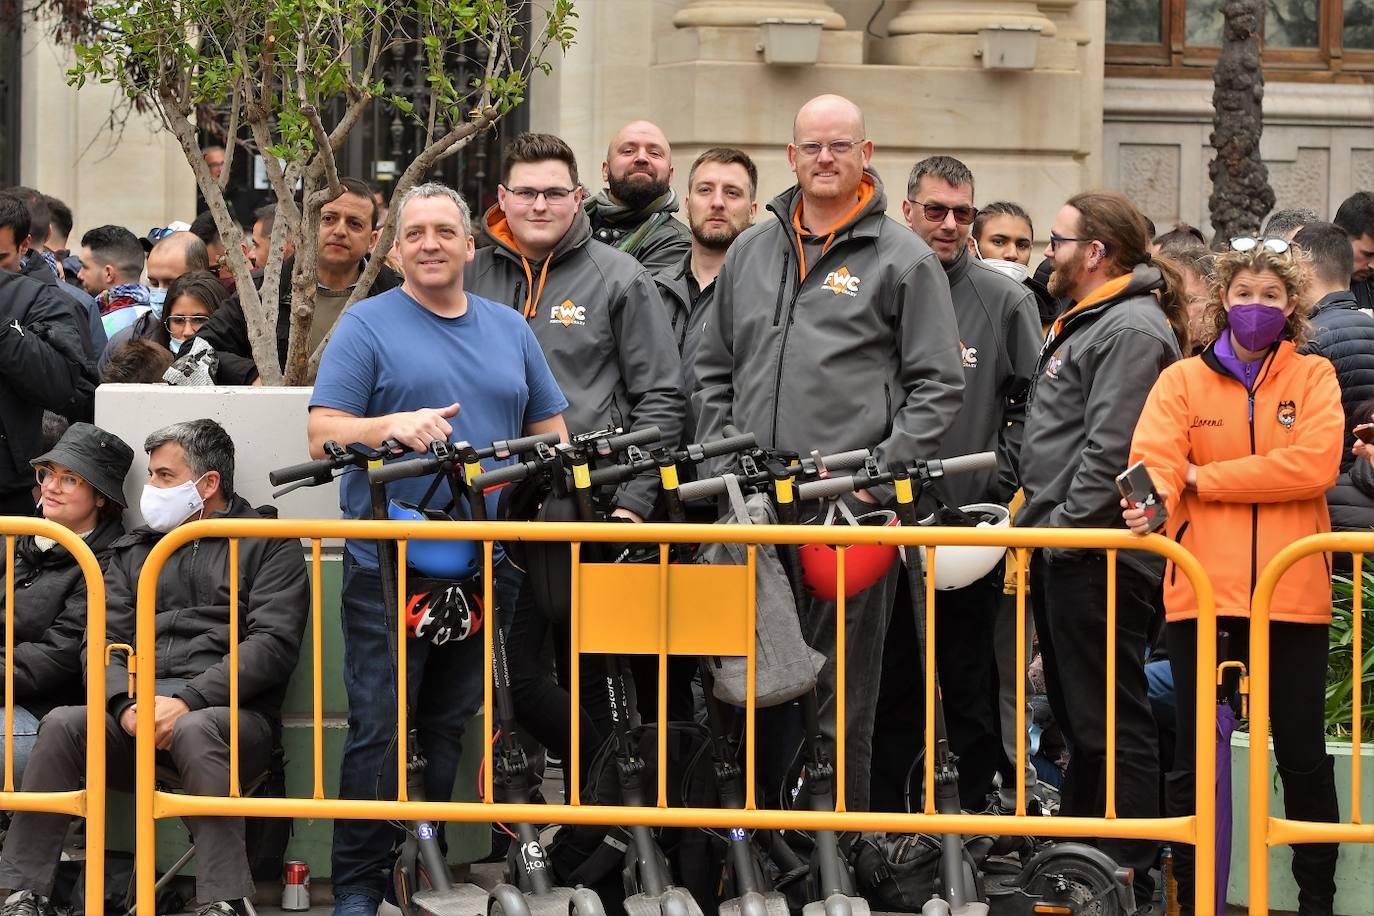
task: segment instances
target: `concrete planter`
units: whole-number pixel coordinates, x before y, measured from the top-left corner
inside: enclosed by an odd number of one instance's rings
[[[1234,810],[1233,850],[1227,897],[1230,904],[1247,905],[1249,898],[1248,832],[1250,819],[1246,796],[1249,773],[1250,735],[1244,732],[1235,732],[1231,744]],[[1363,914],[1374,910],[1374,844],[1352,844],[1342,844],[1337,870],[1336,913]],[[1291,871],[1291,847],[1279,846],[1271,849],[1269,859],[1269,904],[1272,911],[1297,911],[1297,894]],[[1335,759],[1335,777],[1341,817],[1348,822],[1351,810],[1351,765],[1352,747],[1350,743],[1329,741],[1326,749]],[[1374,811],[1374,749],[1364,744],[1361,749],[1361,810],[1365,823]],[[1270,753],[1270,815],[1283,816],[1282,791],[1276,774],[1271,742]]]

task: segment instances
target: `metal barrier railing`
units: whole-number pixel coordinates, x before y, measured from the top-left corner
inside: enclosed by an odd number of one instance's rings
[[[310,636],[313,642],[313,790],[310,798],[240,797],[237,727],[230,730],[231,783],[227,798],[172,794],[156,789],[152,705],[139,703],[137,765],[138,903],[151,905],[155,882],[155,826],[158,819],[191,815],[586,824],[665,827],[914,832],[1148,839],[1196,845],[1197,907],[1210,912],[1213,899],[1215,801],[1208,792],[1197,792],[1197,809],[1192,815],[1155,818],[1119,818],[1115,811],[1115,573],[1119,550],[1149,551],[1167,558],[1190,580],[1199,599],[1199,633],[1215,628],[1212,584],[1191,552],[1156,534],[1142,539],[1120,530],[920,528],[574,523],[217,519],[184,524],[163,537],[148,555],[138,584],[137,694],[153,696],[156,674],[154,607],[158,576],[171,553],[195,539],[229,538],[232,581],[237,582],[237,541],[244,538],[308,539],[313,581]],[[495,802],[493,741],[484,742],[484,795],[480,802],[406,801],[406,747],[397,741],[398,800],[348,800],[323,797],[320,579],[321,540],[327,538],[398,540],[398,675],[405,673],[405,541],[459,539],[483,543],[485,606],[492,606],[493,544],[498,541],[570,542],[572,546],[572,665],[581,653],[639,653],[658,656],[660,681],[669,655],[744,655],[751,686],[755,675],[754,545],[825,544],[836,546],[838,591],[842,597],[846,545],[927,546],[927,569],[934,569],[941,546],[1007,546],[1014,549],[1018,586],[1017,665],[1025,671],[1026,563],[1033,548],[1091,548],[1104,550],[1108,566],[1107,643],[1107,790],[1104,817],[1037,817],[1025,815],[1024,786],[1018,786],[1016,815],[937,814],[933,807],[933,753],[926,753],[925,809],[921,814],[846,811],[840,790],[835,811],[758,809],[755,798],[755,699],[751,688],[746,705],[746,808],[666,808],[666,767],[658,767],[656,803],[643,807],[581,804],[577,739],[570,741],[569,804],[512,804]],[[1200,786],[1215,782],[1215,738],[1211,698],[1216,660],[1214,640],[1198,640],[1197,777]],[[667,543],[746,544],[747,565],[735,567],[668,563]],[[659,543],[659,563],[615,565],[579,562],[583,543]],[[845,602],[837,605],[836,787],[844,785]],[[927,614],[926,744],[933,744],[933,650],[937,614]],[[492,627],[482,627],[485,650],[484,715],[492,723]],[[1025,678],[1018,687],[1017,772],[1026,771]],[[231,630],[230,703],[237,704],[237,631]],[[403,681],[397,689],[397,721],[404,731],[406,690]],[[237,589],[231,591],[230,621],[238,619]],[[927,575],[927,602],[933,609],[934,575]],[[709,626],[699,612],[703,596],[709,596]],[[658,730],[660,760],[665,759],[666,729]],[[659,721],[666,720],[666,698],[659,692]]]
[[[97,651],[88,662],[98,674],[86,678],[87,730],[85,788],[54,792],[20,792],[14,788],[14,707],[13,672],[16,597],[15,582],[16,537],[27,535],[46,536],[64,547],[80,567],[87,589],[87,645],[104,647],[106,643],[105,592],[102,568],[83,538],[64,526],[39,518],[0,517],[0,529],[5,541],[4,719],[3,789],[0,793],[0,809],[11,811],[34,811],[82,817],[86,819],[85,900],[98,901],[104,900],[104,884],[106,801],[106,706],[103,655]]]
[[[1363,599],[1361,586],[1364,553],[1374,553],[1374,534],[1328,533],[1305,537],[1280,550],[1258,577],[1251,608],[1249,677],[1251,686],[1249,702],[1250,749],[1249,776],[1250,833],[1249,840],[1249,913],[1266,915],[1269,911],[1269,847],[1305,843],[1374,843],[1374,823],[1362,823],[1361,784],[1362,673],[1361,668]],[[1353,553],[1353,612],[1352,627],[1353,675],[1356,679],[1352,706],[1351,809],[1349,823],[1302,822],[1269,816],[1270,779],[1269,762],[1270,613],[1274,592],[1285,573],[1300,560],[1318,553]]]

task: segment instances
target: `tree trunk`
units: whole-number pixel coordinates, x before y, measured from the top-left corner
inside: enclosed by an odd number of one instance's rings
[[[1263,26],[1264,0],[1226,0],[1222,9],[1225,20],[1221,55],[1214,72],[1214,129],[1210,139],[1217,156],[1208,164],[1212,187],[1209,205],[1212,225],[1217,238],[1224,239],[1245,235],[1258,235],[1262,218],[1274,207],[1275,195],[1268,182],[1267,169],[1260,157],[1260,142],[1263,126],[1262,104],[1264,87],[1260,51],[1260,38]]]

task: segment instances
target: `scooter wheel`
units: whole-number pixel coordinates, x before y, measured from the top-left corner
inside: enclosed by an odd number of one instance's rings
[[[1071,907],[1074,916],[1124,916],[1124,911],[1120,903],[1116,878],[1090,862],[1078,857],[1070,856],[1048,860],[1026,882],[1026,890],[1046,903],[1055,902]]]

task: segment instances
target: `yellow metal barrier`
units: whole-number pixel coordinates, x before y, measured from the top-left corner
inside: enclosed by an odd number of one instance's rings
[[[1251,608],[1249,725],[1250,729],[1249,800],[1250,811],[1249,862],[1249,911],[1253,914],[1269,913],[1269,847],[1302,843],[1374,843],[1374,824],[1363,824],[1360,803],[1361,781],[1361,686],[1357,681],[1352,706],[1352,807],[1350,823],[1323,823],[1301,822],[1268,816],[1270,785],[1268,744],[1270,696],[1270,612],[1274,592],[1285,573],[1297,562],[1316,553],[1353,553],[1354,580],[1352,649],[1355,661],[1353,672],[1357,679],[1361,677],[1362,633],[1362,613],[1361,574],[1364,552],[1374,552],[1374,534],[1328,533],[1301,538],[1278,553],[1264,569],[1257,582]]]
[[[5,579],[4,766],[3,789],[0,793],[0,809],[11,811],[36,811],[86,818],[85,898],[99,908],[104,896],[106,797],[106,706],[104,669],[99,652],[91,654],[87,664],[95,670],[86,680],[87,730],[85,789],[56,792],[15,792],[13,766],[13,682],[15,585],[13,572],[17,536],[30,535],[47,537],[62,545],[75,559],[86,581],[88,614],[87,631],[88,646],[106,645],[105,594],[102,567],[83,539],[66,527],[38,518],[0,517],[0,529],[5,541]]]
[[[1210,792],[1198,792],[1195,814],[1151,819],[1115,817],[1115,759],[1109,750],[1105,817],[1034,817],[1025,815],[1024,786],[1018,786],[1016,816],[934,813],[932,753],[926,753],[924,813],[848,812],[838,791],[836,811],[768,810],[757,808],[753,793],[755,759],[753,690],[746,704],[746,809],[666,808],[666,767],[658,767],[657,804],[645,808],[581,804],[577,738],[570,743],[569,804],[507,804],[494,801],[492,741],[485,742],[482,802],[406,801],[406,742],[397,742],[398,800],[331,800],[323,796],[320,642],[320,555],[322,538],[399,540],[397,720],[405,733],[404,572],[406,540],[464,539],[484,543],[485,606],[493,606],[492,581],[493,544],[498,541],[569,542],[572,546],[572,665],[582,651],[657,655],[661,676],[669,655],[744,655],[751,685],[756,668],[753,599],[755,545],[828,544],[837,547],[837,577],[843,594],[845,545],[880,544],[928,548],[928,569],[937,563],[940,546],[1010,546],[1017,566],[1018,610],[1024,613],[1028,555],[1033,548],[1093,548],[1105,550],[1112,583],[1119,550],[1144,550],[1164,556],[1189,578],[1199,598],[1199,633],[1215,629],[1212,585],[1194,556],[1171,540],[1153,535],[1141,539],[1120,530],[911,528],[494,522],[393,522],[389,521],[220,519],[183,524],[161,539],[148,556],[137,587],[137,691],[152,696],[156,674],[154,619],[156,584],[164,563],[178,548],[200,538],[229,538],[233,558],[241,538],[307,539],[311,544],[314,717],[314,788],[311,798],[243,798],[235,771],[228,797],[189,796],[156,790],[152,705],[140,703],[137,754],[138,903],[151,905],[155,880],[155,820],[194,815],[585,824],[724,828],[990,834],[1148,839],[1196,845],[1197,908],[1206,913],[1213,907],[1215,802]],[[1197,783],[1211,785],[1216,777],[1213,715],[1214,639],[1198,640]],[[704,542],[746,544],[748,564],[739,568],[669,564],[666,544]],[[576,561],[584,542],[660,544],[659,564],[610,566]],[[844,603],[837,608],[836,785],[843,786]],[[1017,773],[1026,770],[1024,681],[1018,687]],[[484,714],[492,723],[492,628],[483,627],[486,655]],[[933,745],[933,665],[926,664],[926,747]],[[1107,659],[1115,658],[1115,593],[1109,588]],[[1107,740],[1115,730],[1114,684],[1107,683]],[[1024,615],[1018,615],[1017,663],[1025,670]],[[933,652],[936,614],[927,614],[928,663]],[[231,677],[237,677],[237,638],[231,639]],[[238,759],[237,731],[230,731],[231,760]],[[927,602],[933,608],[934,575],[928,575]],[[659,730],[660,759],[665,759],[666,730]],[[233,592],[230,620],[237,620],[237,592]],[[665,697],[659,695],[659,717],[666,717]]]

